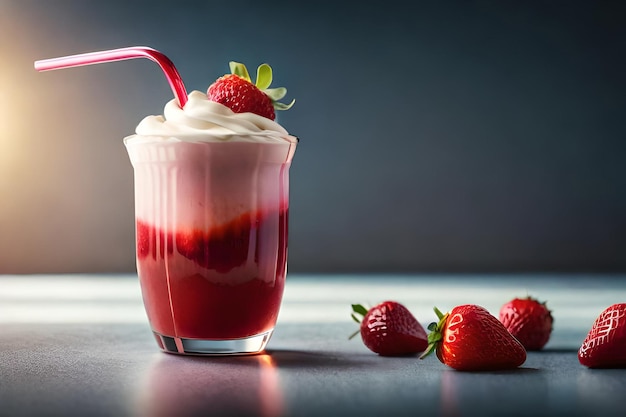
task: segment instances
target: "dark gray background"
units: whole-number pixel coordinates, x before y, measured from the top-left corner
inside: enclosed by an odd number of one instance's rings
[[[31,69],[35,59],[134,45],[149,45],[171,57],[189,89],[205,90],[214,79],[228,71],[228,60],[242,61],[252,68],[265,61],[274,66],[276,86],[287,86],[295,108],[279,116],[280,123],[301,139],[291,171],[290,271],[395,271],[626,271],[626,131],[623,114],[626,107],[626,10],[624,2],[393,1],[333,2],[291,1],[70,1],[0,0],[0,109],[5,117],[0,133],[0,272],[113,272],[134,270],[132,170],[121,141],[145,115],[158,114],[172,94],[156,64],[139,60],[45,73]]]

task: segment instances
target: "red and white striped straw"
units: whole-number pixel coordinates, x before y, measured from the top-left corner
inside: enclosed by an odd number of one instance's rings
[[[176,99],[180,107],[183,108],[187,101],[188,95],[181,77],[174,65],[172,61],[159,51],[148,47],[137,46],[87,53],[35,61],[34,66],[37,71],[45,71],[73,67],[140,58],[146,58],[156,62],[164,73],[168,81]]]

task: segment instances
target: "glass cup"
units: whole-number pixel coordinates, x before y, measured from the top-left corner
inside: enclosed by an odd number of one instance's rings
[[[271,337],[279,312],[286,277],[289,194],[289,170],[296,146],[295,142],[276,143],[236,141],[187,142],[136,137],[126,138],[125,143],[134,170],[136,233],[136,262],[144,304],[151,327],[160,348],[169,353],[201,355],[251,354],[262,351]]]

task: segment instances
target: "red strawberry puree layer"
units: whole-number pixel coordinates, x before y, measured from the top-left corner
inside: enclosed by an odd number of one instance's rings
[[[226,223],[207,230],[185,229],[171,231],[161,230],[138,218],[136,223],[137,233],[137,265],[142,287],[142,292],[148,316],[154,331],[173,337],[211,339],[228,339],[255,335],[273,329],[280,306],[286,270],[288,208],[279,210],[251,212],[242,214]]]

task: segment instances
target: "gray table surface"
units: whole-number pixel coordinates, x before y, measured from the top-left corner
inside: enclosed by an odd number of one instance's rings
[[[197,415],[242,416],[486,416],[507,415],[532,416],[568,416],[623,415],[623,403],[626,392],[626,369],[590,370],[578,364],[576,352],[598,314],[611,303],[626,302],[626,276],[576,275],[290,275],[277,328],[265,354],[246,357],[185,357],[160,352],[152,338],[142,306],[139,287],[135,275],[0,275],[0,416],[192,416]],[[448,310],[458,304],[473,303],[482,305],[496,315],[501,305],[513,297],[530,294],[548,302],[556,321],[551,340],[543,351],[529,353],[526,363],[517,371],[473,373],[457,372],[440,363],[434,356],[419,361],[416,357],[384,358],[367,351],[359,339],[346,339],[357,327],[349,318],[350,302],[376,303],[390,298],[404,303],[425,326],[435,318],[432,307]]]

